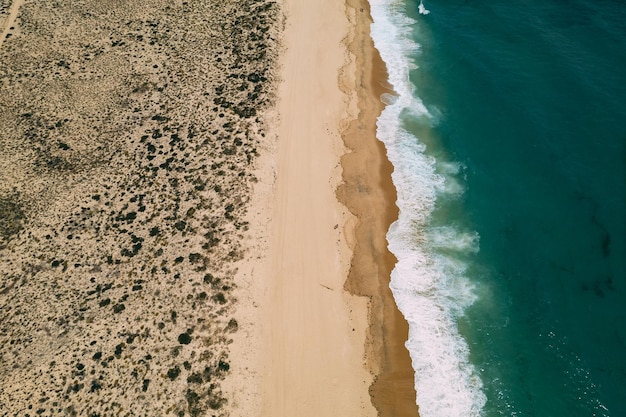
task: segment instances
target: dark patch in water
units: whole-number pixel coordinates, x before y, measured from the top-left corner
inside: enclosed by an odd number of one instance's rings
[[[598,279],[590,283],[583,283],[581,287],[583,291],[587,292],[588,291],[592,291],[597,297],[601,298],[605,298],[608,291],[617,291],[613,284],[613,278],[610,276],[608,276],[603,279]]]
[[[609,233],[605,231],[602,241],[602,251],[604,256],[606,257],[610,256],[611,250],[610,246],[611,244],[611,237]]]

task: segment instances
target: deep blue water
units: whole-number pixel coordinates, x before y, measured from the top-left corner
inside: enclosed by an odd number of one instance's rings
[[[400,258],[394,293],[413,330],[408,346],[415,359],[418,399],[429,405],[421,409],[422,417],[464,415],[503,416],[626,416],[626,3],[618,1],[426,0],[427,15],[418,14],[419,1],[373,0],[373,37],[389,67],[391,80],[400,98],[411,95],[402,105],[390,98],[399,111],[382,116],[378,126],[397,171],[394,180],[399,191],[401,219],[390,231],[390,247]],[[438,369],[445,361],[435,359],[422,363],[419,355],[436,358],[437,352],[422,353],[427,345],[443,350],[450,345],[466,382],[452,389],[443,387],[437,393],[436,383],[420,381],[420,374],[454,374],[450,369]],[[429,300],[443,313],[430,324],[420,324],[420,313],[430,323]],[[439,277],[423,287],[424,270],[435,265]],[[456,403],[470,397],[467,407],[451,411],[446,396]],[[401,220],[410,210],[426,213],[425,219]],[[403,32],[395,38],[389,34],[392,25]],[[382,10],[391,10],[391,18],[384,22]],[[415,64],[402,71],[402,59]],[[387,25],[377,36],[375,25]],[[453,335],[448,339],[438,336],[442,331]],[[393,116],[399,122],[392,130]],[[410,265],[401,259],[414,259]]]

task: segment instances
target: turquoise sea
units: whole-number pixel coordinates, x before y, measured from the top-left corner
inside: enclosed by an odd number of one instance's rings
[[[373,39],[387,65],[396,95],[382,97],[388,105],[378,120],[378,133],[394,166],[400,216],[387,233],[390,249],[399,259],[391,283],[397,303],[411,326],[407,345],[412,357],[418,403],[422,417],[514,416],[626,416],[626,3],[620,1],[522,0],[371,0]]]

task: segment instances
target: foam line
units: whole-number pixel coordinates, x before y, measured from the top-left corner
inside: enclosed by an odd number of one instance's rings
[[[396,98],[384,97],[387,106],[377,121],[378,137],[385,143],[389,159],[395,168],[392,178],[398,194],[399,219],[390,227],[387,237],[390,249],[399,260],[392,274],[390,285],[399,308],[409,323],[409,338],[406,345],[410,352],[415,373],[415,385],[421,417],[462,417],[479,416],[486,401],[482,383],[469,359],[468,345],[459,334],[456,320],[476,298],[471,284],[465,275],[467,267],[463,255],[476,252],[478,248],[478,236],[474,233],[460,230],[451,226],[435,228],[428,223],[438,195],[451,192],[451,188],[460,194],[461,186],[450,187],[458,170],[452,169],[455,165],[445,161],[439,162],[425,154],[425,147],[413,134],[402,127],[402,118],[432,119],[432,117],[409,80],[409,72],[417,67],[412,58],[419,50],[419,45],[410,39],[411,28],[416,22],[402,14],[400,1],[384,0],[370,0],[373,22],[371,31],[375,44],[388,68],[389,80],[397,94]],[[441,174],[436,173],[437,164],[450,167]]]

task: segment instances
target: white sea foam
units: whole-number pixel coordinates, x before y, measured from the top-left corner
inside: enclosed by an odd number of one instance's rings
[[[437,168],[439,172],[446,177],[445,185],[442,191],[447,194],[455,196],[460,196],[465,190],[461,182],[459,181],[458,176],[461,172],[463,165],[457,162],[439,161],[437,163]]]
[[[455,251],[467,253],[474,253],[478,252],[479,246],[479,237],[477,233],[463,232],[452,226],[447,226],[443,227],[437,227],[429,228],[427,231],[428,240],[431,247],[437,249],[442,249],[445,251]]]
[[[370,0],[373,23],[371,30],[375,44],[388,68],[389,80],[397,94],[393,100],[385,99],[387,106],[378,120],[378,137],[385,143],[390,161],[394,166],[393,181],[397,189],[399,218],[390,228],[387,236],[390,249],[399,260],[392,274],[391,287],[398,306],[409,323],[409,339],[406,344],[410,352],[415,373],[415,385],[421,417],[464,417],[479,416],[486,401],[481,381],[468,359],[469,351],[467,344],[458,332],[456,320],[475,299],[475,292],[465,274],[467,267],[462,255],[478,251],[478,235],[451,227],[432,228],[428,221],[438,194],[462,192],[462,186],[451,181],[462,167],[454,164],[443,164],[424,154],[425,146],[413,135],[401,127],[401,115],[429,119],[433,117],[418,96],[415,87],[409,82],[409,71],[418,67],[410,57],[416,55],[420,46],[410,39],[411,26],[417,23],[401,13],[398,0]]]

